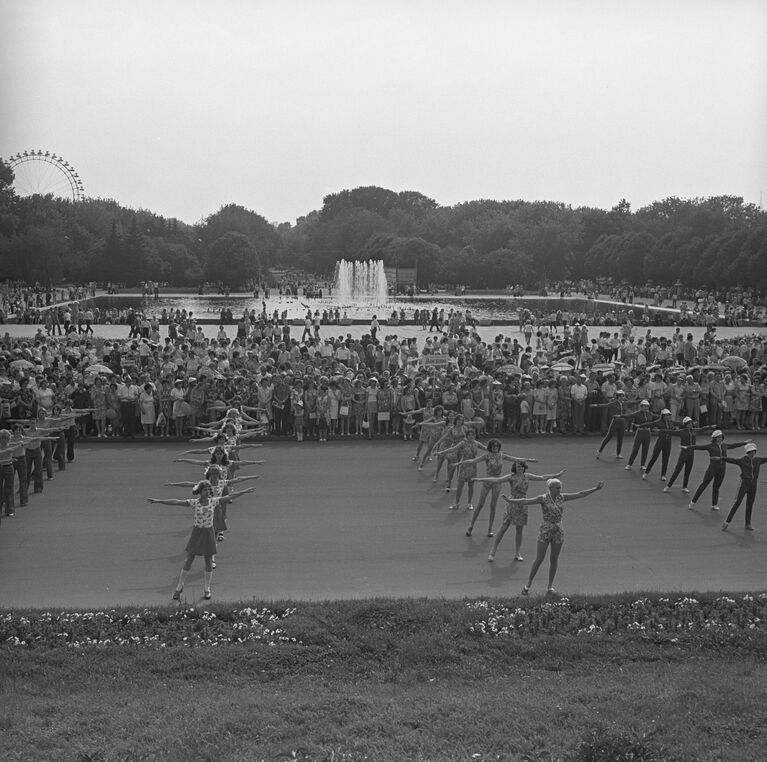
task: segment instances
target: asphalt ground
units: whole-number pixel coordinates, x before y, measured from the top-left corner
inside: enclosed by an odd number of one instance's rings
[[[256,491],[230,505],[227,538],[220,546],[212,584],[214,601],[351,599],[376,596],[461,598],[517,595],[526,580],[535,551],[540,508],[532,505],[520,563],[513,560],[513,529],[506,535],[493,564],[488,563],[487,505],[471,537],[464,536],[471,514],[465,509],[450,511],[455,492],[445,493],[443,478],[433,484],[433,462],[420,474],[411,459],[415,442],[340,440],[325,442],[268,442],[261,448],[242,451],[267,463],[243,468],[241,473],[260,473]],[[188,490],[163,486],[164,481],[200,479],[202,467],[171,462],[192,445],[109,441],[80,445],[72,462],[0,527],[0,607],[104,607],[160,604],[170,601],[192,524],[190,509],[148,504],[146,497],[188,497]],[[738,468],[729,465],[720,500],[721,512],[711,511],[709,490],[691,512],[680,481],[665,495],[658,462],[649,480],[643,481],[637,464],[627,473],[611,442],[600,461],[594,455],[600,439],[552,436],[526,440],[506,439],[505,452],[539,458],[533,473],[549,473],[565,467],[564,490],[573,492],[606,481],[604,490],[566,505],[564,524],[566,536],[555,587],[564,595],[651,591],[761,591],[767,587],[767,486],[761,483],[752,523],[763,531],[744,532],[743,506],[726,534],[720,527],[739,485]],[[195,602],[202,597],[202,559],[196,559],[182,601]],[[698,452],[690,484],[694,490],[705,471],[707,456]],[[547,561],[535,581],[533,595],[546,591]],[[767,452],[767,436],[756,436],[761,454]],[[543,492],[542,485],[531,483],[530,496]],[[673,468],[679,446],[674,444],[669,471]],[[500,506],[494,527],[499,528],[503,512]],[[622,452],[628,458],[631,438]]]

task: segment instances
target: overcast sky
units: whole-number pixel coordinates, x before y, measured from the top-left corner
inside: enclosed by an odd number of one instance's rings
[[[78,170],[88,196],[111,198],[193,224],[228,203],[238,203],[276,222],[288,221],[321,207],[324,194],[364,185],[420,191],[445,206],[476,198],[543,200],[610,208],[625,196],[635,208],[672,195],[689,197],[731,194],[767,204],[767,2],[763,0],[382,0],[275,0],[0,0],[2,103],[0,157],[37,147],[61,154]]]

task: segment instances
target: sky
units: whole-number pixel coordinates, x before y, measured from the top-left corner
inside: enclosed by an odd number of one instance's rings
[[[0,0],[0,116],[0,158],[38,147],[59,154],[77,170],[88,196],[115,199],[120,203],[195,224],[228,203],[237,203],[276,223],[289,222],[321,207],[324,195],[365,185],[421,192],[443,206],[476,199],[546,200],[609,209],[625,197],[635,209],[670,196],[687,198],[729,194],[767,205],[767,2],[761,0],[317,0]]]

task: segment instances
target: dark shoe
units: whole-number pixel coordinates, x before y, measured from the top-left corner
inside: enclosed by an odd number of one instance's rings
[[[210,590],[206,591],[205,590],[203,597],[205,600],[209,600],[212,598],[212,594]]]
[[[178,601],[183,590],[183,586],[181,589],[174,590],[174,592],[172,598],[173,600]]]

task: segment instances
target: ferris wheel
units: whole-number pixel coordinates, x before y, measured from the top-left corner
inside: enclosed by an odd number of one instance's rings
[[[76,202],[84,198],[84,188],[81,180],[74,168],[62,157],[48,151],[38,150],[31,150],[18,153],[6,161],[15,173],[14,188],[20,197],[36,194],[45,195],[50,194]]]

